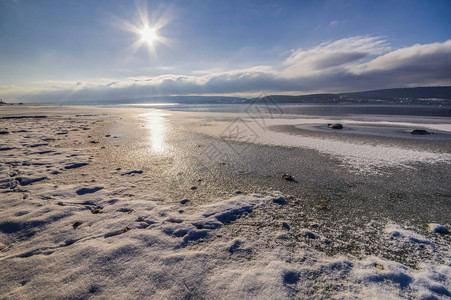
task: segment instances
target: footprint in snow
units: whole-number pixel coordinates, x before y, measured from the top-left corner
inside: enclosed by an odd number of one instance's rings
[[[103,189],[105,187],[98,186],[97,187],[83,188],[78,189],[76,192],[78,195],[82,195],[87,194],[94,193],[98,191]]]
[[[75,163],[67,165],[63,168],[66,169],[72,169],[82,167],[88,165],[88,163]]]

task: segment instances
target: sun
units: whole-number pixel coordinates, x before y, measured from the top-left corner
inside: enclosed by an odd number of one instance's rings
[[[158,38],[157,32],[155,28],[152,28],[147,25],[145,25],[141,30],[140,28],[139,33],[141,37],[141,41],[148,44],[149,45],[153,45],[154,43]]]
[[[134,42],[128,47],[131,56],[134,56],[137,51],[141,48],[147,48],[147,52],[149,53],[149,57],[153,62],[158,58],[157,51],[161,45],[168,47],[171,43],[171,39],[165,36],[168,31],[163,29],[171,22],[172,18],[167,11],[157,14],[153,13],[152,17],[149,16],[149,11],[147,8],[147,1],[142,1],[136,0],[137,10],[137,16],[140,17],[133,22],[124,20],[120,23],[122,28],[134,34],[136,38]]]

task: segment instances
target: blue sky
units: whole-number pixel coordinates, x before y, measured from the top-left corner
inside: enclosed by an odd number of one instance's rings
[[[274,94],[301,94],[319,92],[337,92],[428,85],[451,85],[451,1],[205,1],[177,1],[71,0],[0,0],[0,98],[15,101],[37,101],[46,102],[125,99],[165,95],[234,95],[253,96],[263,91]],[[151,28],[156,27],[157,37],[151,45],[142,40],[139,32],[146,24]]]

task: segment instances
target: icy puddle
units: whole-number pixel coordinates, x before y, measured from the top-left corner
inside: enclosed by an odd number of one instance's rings
[[[341,160],[343,164],[359,172],[372,172],[382,167],[408,167],[416,163],[451,163],[451,153],[432,152],[419,148],[405,148],[395,144],[391,145],[381,144],[376,141],[370,143],[365,141],[351,141],[347,139],[348,128],[340,135],[336,132],[336,137],[316,137],[305,134],[301,135],[288,133],[274,130],[278,126],[289,125],[299,128],[305,128],[309,130],[330,132],[331,130],[317,129],[321,125],[325,127],[329,123],[337,123],[341,122],[347,126],[380,126],[384,126],[386,132],[388,126],[397,126],[397,128],[426,128],[432,130],[442,130],[436,136],[445,140],[451,140],[451,124],[417,124],[402,122],[397,123],[386,121],[371,122],[315,118],[278,119],[260,118],[251,118],[244,114],[237,117],[228,116],[230,121],[216,121],[212,119],[206,121],[201,125],[197,125],[193,130],[206,135],[221,138],[225,141],[234,141],[259,144],[313,149]],[[405,132],[398,133],[396,129],[390,131],[392,137],[406,136]],[[218,114],[218,119],[225,118],[226,114]],[[384,130],[381,130],[376,136],[384,136]],[[409,138],[414,139],[419,137],[414,136]]]

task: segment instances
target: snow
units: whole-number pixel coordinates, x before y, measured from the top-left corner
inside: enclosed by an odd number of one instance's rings
[[[268,222],[253,214],[261,209],[278,210],[289,204],[289,198],[276,191],[260,191],[256,194],[243,194],[215,199],[205,203],[165,198],[150,189],[144,192],[135,187],[136,179],[145,175],[147,171],[130,169],[118,170],[113,166],[100,166],[95,157],[100,146],[91,144],[86,136],[94,133],[96,118],[44,118],[0,119],[0,128],[7,127],[10,133],[2,137],[0,144],[0,156],[1,177],[0,182],[0,299],[83,299],[169,299],[201,298],[214,299],[313,299],[326,297],[336,299],[406,298],[445,299],[451,297],[451,270],[450,247],[444,248],[434,240],[448,238],[434,229],[426,235],[393,223],[388,223],[380,234],[381,239],[396,250],[402,251],[408,247],[416,247],[417,251],[430,251],[436,255],[414,268],[377,256],[356,257],[351,255],[328,256],[310,246],[308,240],[326,241],[320,233],[306,228],[293,249],[291,245],[293,230],[287,222],[278,229],[267,226],[249,232],[230,229],[245,219],[251,226]]]
[[[448,234],[450,233],[449,229],[442,225],[435,223],[430,223],[426,225],[431,232],[436,233],[444,234]]]

